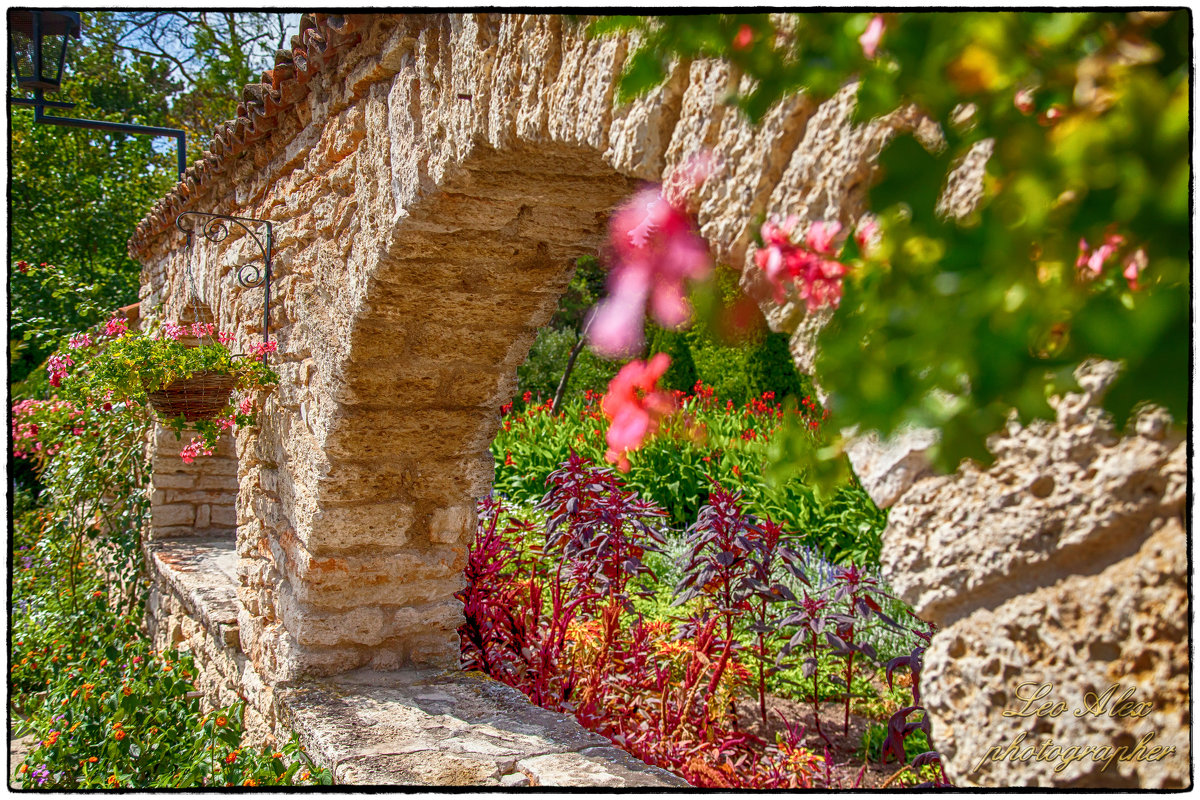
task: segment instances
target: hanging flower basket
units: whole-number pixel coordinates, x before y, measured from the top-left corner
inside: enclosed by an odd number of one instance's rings
[[[180,436],[189,427],[203,439],[201,450],[214,450],[223,432],[255,424],[255,415],[267,393],[278,383],[278,376],[262,359],[277,349],[274,342],[254,345],[246,356],[231,353],[228,346],[234,338],[231,334],[217,332],[213,323],[197,323],[187,326],[165,323],[153,332],[128,332],[124,322],[113,319],[105,327],[73,336],[66,350],[58,352],[47,362],[51,385],[68,395],[101,405],[123,402],[134,405],[149,404],[162,424]],[[210,339],[209,343],[196,344],[186,340]],[[235,391],[243,395],[236,404],[232,398]]]
[[[194,373],[191,377],[177,379],[154,391],[147,391],[147,401],[162,419],[171,419],[182,416],[188,423],[213,419],[226,410],[230,403],[230,397],[237,384],[237,377],[226,372],[203,371]]]

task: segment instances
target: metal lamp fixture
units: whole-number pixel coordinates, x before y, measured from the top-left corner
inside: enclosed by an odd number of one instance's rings
[[[79,13],[44,9],[9,9],[8,14],[8,34],[10,67],[19,90],[33,90],[33,98],[8,96],[9,105],[34,107],[34,122],[68,127],[92,129],[118,133],[171,137],[176,138],[178,173],[181,179],[186,168],[186,132],[180,129],[53,116],[44,114],[46,108],[69,109],[76,104],[46,100],[43,93],[57,91],[61,85],[69,39],[80,39],[82,26]]]
[[[9,56],[11,68],[19,88],[55,91],[60,87],[69,38],[79,39],[82,28],[79,13],[47,10],[15,9],[9,12]]]

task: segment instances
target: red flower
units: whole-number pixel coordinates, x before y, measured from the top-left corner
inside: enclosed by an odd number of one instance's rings
[[[744,50],[753,42],[753,30],[749,24],[742,24],[732,42],[732,46],[734,50]]]
[[[627,453],[640,447],[644,440],[655,433],[661,420],[676,409],[670,393],[656,389],[656,383],[670,365],[670,358],[664,353],[657,353],[648,362],[632,361],[624,366],[609,384],[608,391],[602,401],[602,408],[606,417],[611,421],[606,438],[609,448],[606,454],[606,460],[617,465],[623,473],[630,469]]]

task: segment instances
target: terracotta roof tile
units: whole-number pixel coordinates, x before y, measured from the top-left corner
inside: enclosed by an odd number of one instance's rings
[[[309,13],[302,16],[297,34],[291,38],[291,48],[277,51],[273,68],[263,72],[260,81],[244,86],[236,118],[218,126],[201,159],[187,168],[182,179],[165,197],[158,201],[138,225],[128,243],[129,254],[136,258],[155,235],[173,226],[175,218],[188,201],[201,193],[205,185],[227,171],[229,161],[254,143],[267,140],[279,124],[284,113],[301,101],[308,93],[307,84],[317,73],[333,66],[344,52],[361,40],[361,32],[373,15]]]

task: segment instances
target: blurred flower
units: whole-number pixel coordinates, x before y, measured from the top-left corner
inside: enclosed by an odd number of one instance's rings
[[[643,322],[647,306],[660,326],[676,330],[690,321],[691,309],[685,295],[685,281],[704,279],[712,269],[708,250],[685,207],[687,195],[706,178],[711,167],[708,158],[698,157],[677,169],[665,186],[641,189],[613,215],[609,229],[609,243],[613,260],[608,284],[609,296],[596,306],[588,328],[589,343],[597,353],[610,359],[633,355],[643,347]]]
[[[658,429],[660,421],[674,411],[674,401],[669,393],[656,388],[656,383],[670,365],[670,358],[664,353],[657,353],[648,362],[632,361],[623,367],[610,383],[601,405],[605,415],[611,421],[606,438],[609,447],[604,458],[623,472],[628,472],[630,465],[627,454],[631,450],[635,450]]]
[[[89,346],[93,343],[90,334],[86,333],[71,336],[67,346],[71,349],[77,349]]]
[[[1094,278],[1100,275],[1105,265],[1125,241],[1122,236],[1115,234],[1109,234],[1101,245],[1092,251],[1086,239],[1081,238],[1079,242],[1079,254],[1077,258],[1076,267],[1082,271],[1088,270],[1080,273],[1087,278]]]
[[[753,40],[753,30],[749,24],[742,24],[734,38],[732,44],[733,50],[743,50],[750,46]]]
[[[785,296],[785,279],[798,283],[800,297],[806,300],[807,309],[811,312],[827,305],[838,306],[842,293],[842,279],[847,270],[844,264],[826,256],[835,256],[835,239],[842,229],[840,222],[817,221],[810,225],[803,246],[794,243],[792,239],[798,219],[792,216],[781,222],[776,218],[765,221],[760,230],[764,244],[755,254],[756,264],[763,269],[775,289],[776,302],[783,303]]]
[[[869,22],[864,32],[858,40],[867,59],[872,60],[874,59],[885,29],[885,23],[882,15],[875,15]]]
[[[274,341],[263,343],[259,343],[252,346],[250,354],[253,356],[258,357],[268,353],[272,353],[277,352],[277,343]]]
[[[1034,90],[1030,88],[1023,88],[1016,91],[1014,95],[1014,106],[1023,114],[1028,115],[1032,113],[1035,107],[1034,102]]]
[[[1148,267],[1148,258],[1144,248],[1139,248],[1126,258],[1123,274],[1127,281],[1130,289],[1137,292],[1141,288],[1138,282],[1139,274]]]

